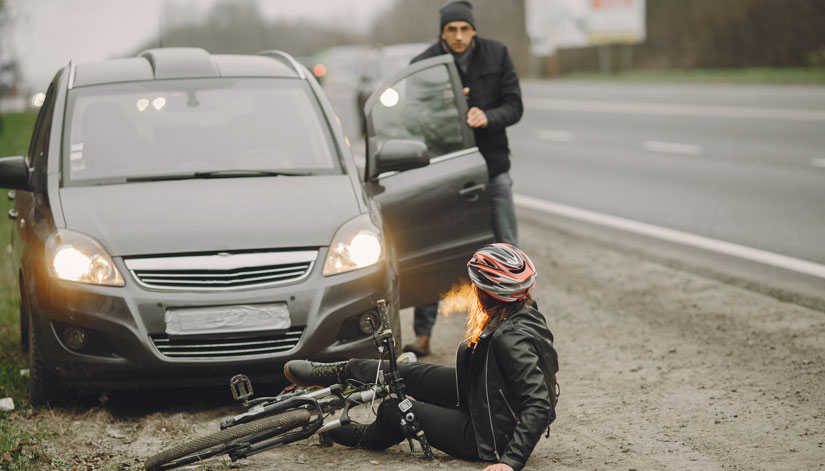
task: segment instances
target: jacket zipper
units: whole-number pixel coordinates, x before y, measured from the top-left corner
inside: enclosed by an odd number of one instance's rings
[[[455,370],[456,386],[457,400],[456,407],[459,407],[460,403],[460,391],[459,384],[458,369],[459,355],[459,351],[463,342],[463,341],[458,344],[456,351],[456,365]]]
[[[486,353],[485,364],[485,392],[487,401],[488,411],[488,415],[491,428],[491,434],[493,439],[494,451],[497,460],[500,461],[500,456],[498,452],[493,424],[491,408],[491,404],[489,398],[488,368],[489,364],[489,352],[492,347],[492,344],[490,344]]]
[[[514,419],[514,420],[517,425],[521,422],[520,421],[509,404],[504,393],[502,389],[499,389],[499,392],[503,399],[506,405]]]

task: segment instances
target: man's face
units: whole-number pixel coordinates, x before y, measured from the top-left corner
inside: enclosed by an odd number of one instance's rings
[[[441,37],[452,51],[458,54],[463,53],[472,43],[473,38],[476,36],[476,32],[469,22],[462,21],[452,21],[445,25],[442,32]]]

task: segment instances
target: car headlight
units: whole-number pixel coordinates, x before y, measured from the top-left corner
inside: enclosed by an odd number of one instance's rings
[[[340,227],[333,238],[323,269],[323,275],[327,276],[346,272],[374,265],[383,258],[383,251],[380,232],[372,223],[368,215],[361,215],[349,221]]]
[[[50,275],[60,279],[83,283],[113,286],[125,286],[124,280],[115,266],[112,259],[99,242],[88,236],[75,232],[62,229],[50,236],[46,243],[46,261]]]

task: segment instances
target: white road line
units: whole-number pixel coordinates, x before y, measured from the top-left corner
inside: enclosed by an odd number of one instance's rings
[[[820,158],[818,159],[812,159],[811,164],[816,167],[821,167],[825,168],[825,158]]]
[[[538,130],[537,135],[538,139],[555,142],[571,142],[574,138],[574,134],[568,131],[554,130]]]
[[[658,239],[677,243],[789,270],[825,279],[825,266],[815,263],[762,250],[657,226],[552,202],[516,193],[514,197],[517,205],[547,213],[626,231]]]
[[[698,155],[702,153],[702,147],[697,145],[673,143],[657,141],[644,141],[642,144],[643,149],[653,152],[660,152],[687,155]]]
[[[575,111],[609,113],[644,114],[659,115],[727,118],[770,119],[825,122],[825,111],[796,109],[748,107],[690,105],[674,104],[607,101],[583,100],[550,99],[535,98],[525,101],[525,106],[529,108],[558,111]]]

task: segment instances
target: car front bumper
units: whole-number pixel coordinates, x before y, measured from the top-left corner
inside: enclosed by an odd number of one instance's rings
[[[28,292],[31,315],[45,369],[64,385],[77,390],[106,390],[219,385],[225,385],[232,375],[241,373],[258,382],[270,382],[283,380],[282,364],[295,358],[332,361],[358,357],[375,357],[377,353],[371,336],[358,330],[357,320],[365,312],[374,311],[378,299],[390,300],[396,295],[397,274],[392,271],[390,263],[385,261],[371,267],[329,277],[322,276],[317,263],[310,276],[299,283],[265,288],[218,292],[150,291],[140,286],[127,276],[125,287],[109,287],[77,284],[48,278],[34,281],[36,286]],[[168,308],[237,306],[285,302],[294,330],[304,329],[288,350],[272,353],[221,354],[217,356],[202,352],[181,357],[167,356],[158,347],[158,339],[166,337],[165,314]],[[62,334],[67,326],[80,327],[88,333],[89,345],[80,351],[70,349]],[[191,344],[213,344],[226,338],[255,341],[257,333],[188,336],[183,339]]]

